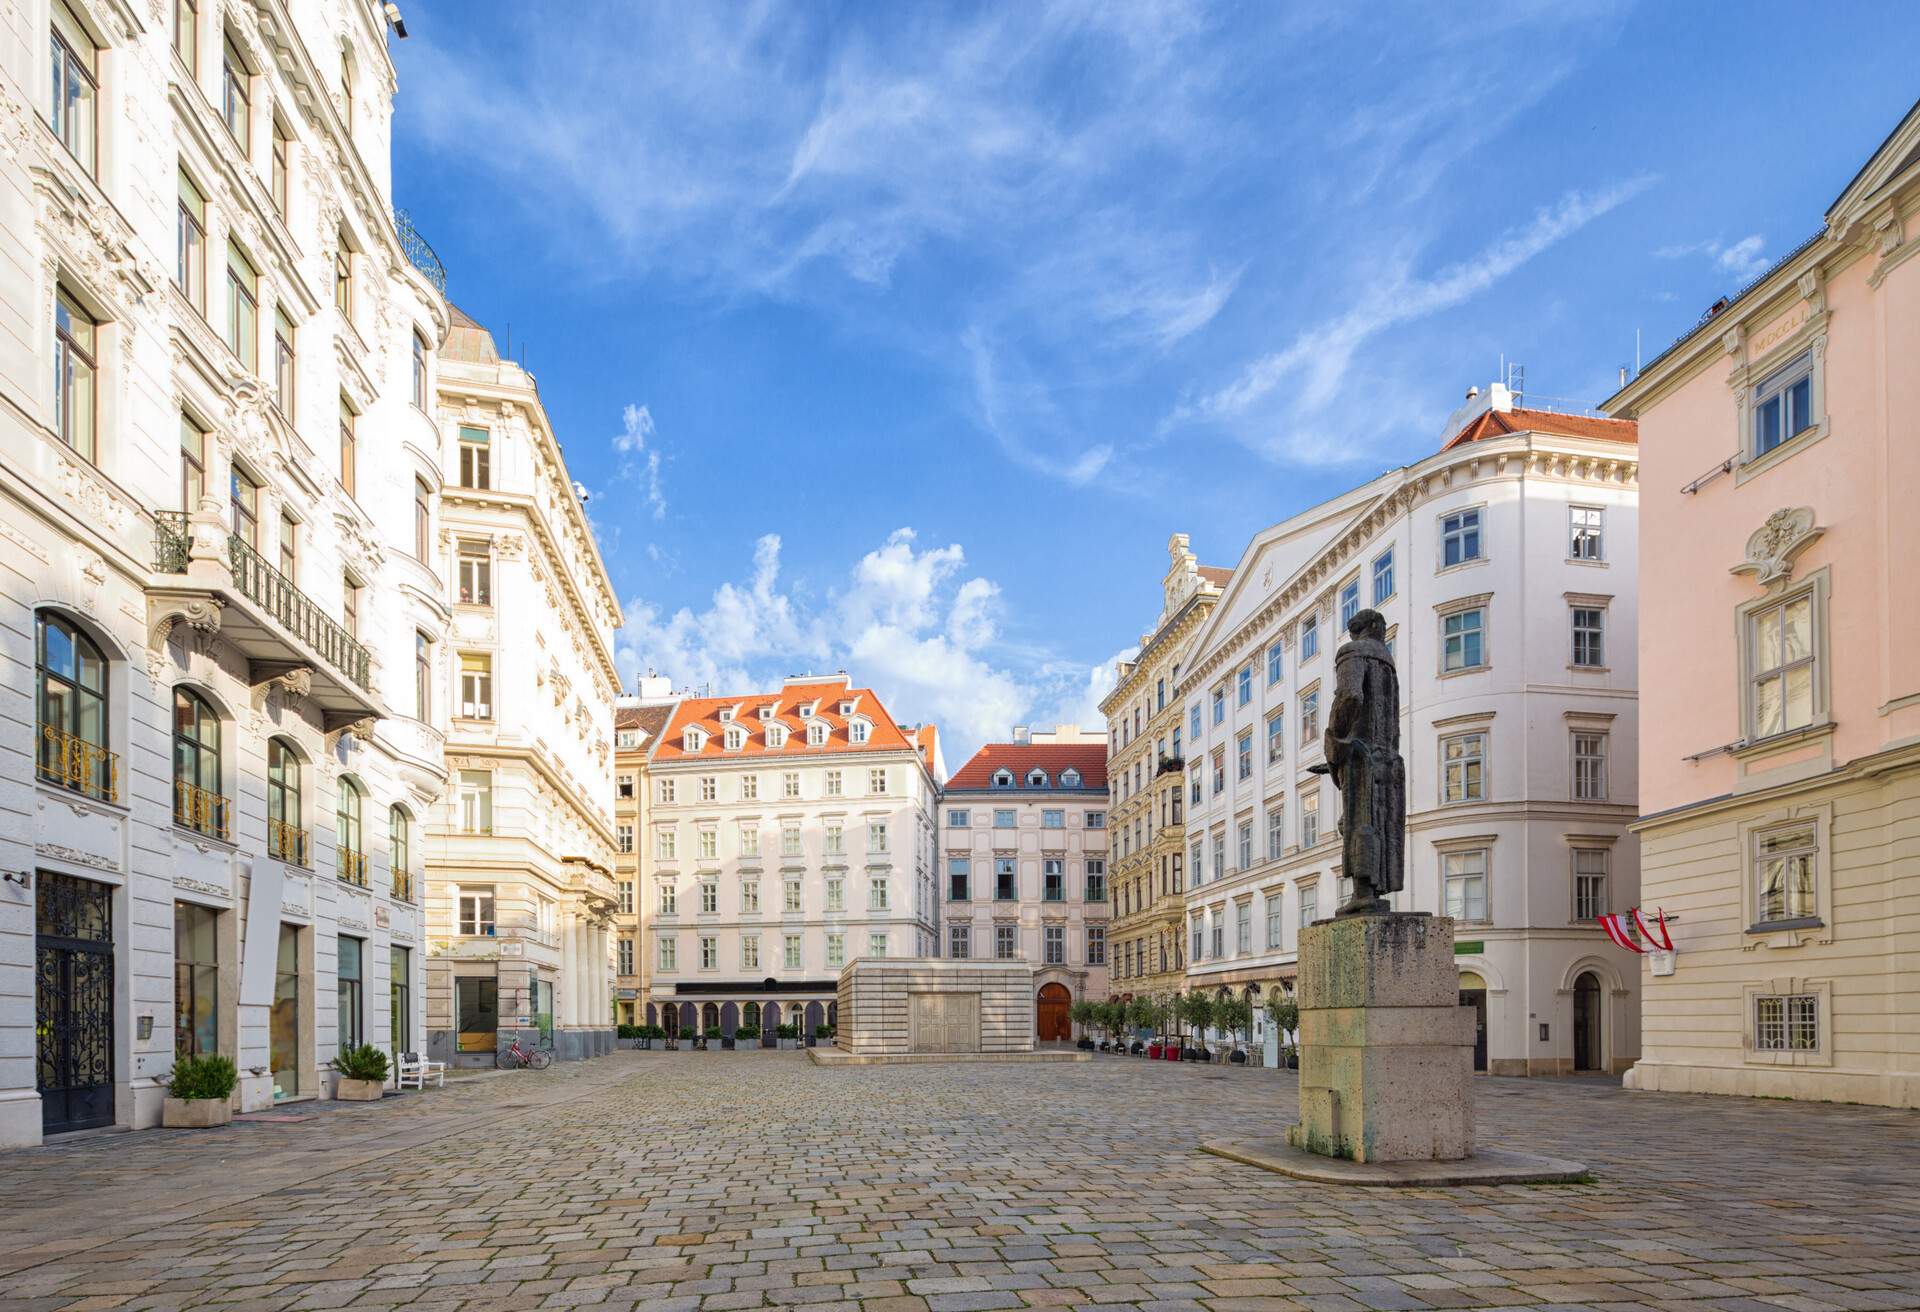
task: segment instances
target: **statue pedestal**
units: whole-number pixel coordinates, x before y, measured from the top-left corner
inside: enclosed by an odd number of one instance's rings
[[[1474,1153],[1471,1081],[1474,1016],[1459,1006],[1451,918],[1391,913],[1338,919],[1303,928],[1299,935],[1300,1079],[1301,1122],[1288,1131],[1288,1143],[1304,1152],[1363,1163],[1457,1161]]]

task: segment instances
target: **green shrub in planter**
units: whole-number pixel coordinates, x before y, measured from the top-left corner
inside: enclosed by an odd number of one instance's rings
[[[366,1081],[384,1084],[389,1073],[389,1059],[384,1051],[371,1045],[362,1045],[357,1048],[343,1048],[334,1061],[335,1068],[343,1079]]]
[[[617,1039],[632,1039],[646,1037],[641,1031],[643,1027],[623,1023],[616,1026]]]
[[[237,1085],[237,1069],[234,1062],[224,1055],[209,1054],[202,1056],[183,1056],[177,1060],[167,1086],[167,1097],[188,1100],[217,1100],[223,1102],[231,1097]]]
[[[738,1042],[757,1041],[760,1037],[760,1030],[754,1027],[742,1026],[736,1029],[734,1036]]]
[[[777,1027],[777,1038],[790,1040],[798,1037],[798,1026],[794,1024],[782,1024]]]
[[[705,1037],[710,1040],[717,1040],[722,1038],[722,1031],[720,1027],[716,1025],[708,1028],[704,1031]]]
[[[823,1024],[816,1027],[815,1034],[816,1039],[824,1040],[832,1038],[834,1031],[832,1026]]]

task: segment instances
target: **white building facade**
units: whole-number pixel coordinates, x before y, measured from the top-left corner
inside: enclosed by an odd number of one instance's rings
[[[1188,728],[1189,984],[1262,994],[1291,988],[1299,927],[1333,915],[1351,891],[1340,868],[1339,791],[1315,766],[1335,685],[1333,658],[1350,616],[1366,607],[1383,613],[1399,671],[1408,815],[1406,886],[1394,908],[1454,916],[1461,998],[1482,1020],[1475,1068],[1510,1075],[1626,1070],[1638,1055],[1638,968],[1632,955],[1612,946],[1594,919],[1637,903],[1638,849],[1626,826],[1635,818],[1635,522],[1637,459],[1632,424],[1522,409],[1498,386],[1454,415],[1442,451],[1275,525],[1252,541],[1196,644],[1181,688]]]
[[[440,460],[416,485],[421,498],[437,489],[442,510],[434,557],[447,584],[448,641],[437,645],[424,629],[416,638],[426,682],[415,691],[421,703],[446,702],[448,790],[428,837],[428,1030],[432,1055],[455,1063],[490,1065],[511,1042],[548,1048],[562,1061],[610,1052],[614,1036],[615,940],[614,701],[620,686],[612,648],[622,613],[532,377],[518,363],[500,358],[492,335],[455,308],[437,382]]]
[[[10,820],[0,834],[0,1145],[107,1125],[155,1125],[176,1054],[225,1053],[240,1067],[239,1108],[331,1095],[333,1056],[347,1044],[413,1050],[422,1038],[421,822],[443,786],[439,723],[412,715],[413,633],[440,634],[439,590],[412,523],[438,514],[400,473],[412,445],[432,450],[431,385],[448,318],[437,261],[393,218],[388,171],[392,70],[379,6],[359,0],[325,8],[261,3],[132,6],[107,0],[31,0],[9,7],[0,39],[0,316],[0,534],[4,534],[1,783]]]
[[[934,865],[938,781],[943,774],[934,726],[899,726],[875,694],[838,675],[790,678],[778,692],[679,700],[650,756],[649,842],[653,851],[643,934],[648,961],[645,1022],[681,1035],[719,1028],[729,1040],[740,1027],[770,1033],[782,1024],[799,1024],[808,1035],[836,1019],[837,978],[843,966],[859,957],[934,957],[938,919]]]
[[[1034,965],[1036,1036],[1040,1041],[1065,1041],[1074,1038],[1068,1010],[1073,1003],[1108,997],[1108,935],[1111,905],[1108,877],[1106,734],[1080,734],[1065,726],[1049,734],[1026,736],[1017,729],[1014,742],[986,744],[948,780],[942,795],[940,845],[941,870],[939,955],[958,960],[1028,960]]]

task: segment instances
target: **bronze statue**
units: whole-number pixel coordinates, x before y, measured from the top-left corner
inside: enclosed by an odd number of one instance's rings
[[[1396,669],[1385,640],[1385,618],[1371,608],[1357,613],[1347,624],[1350,639],[1339,648],[1335,658],[1336,686],[1323,739],[1326,763],[1312,767],[1314,773],[1330,774],[1342,793],[1343,875],[1353,880],[1354,895],[1335,912],[1338,917],[1385,914],[1391,910],[1383,895],[1403,889],[1406,809],[1404,761],[1399,751],[1399,695]]]

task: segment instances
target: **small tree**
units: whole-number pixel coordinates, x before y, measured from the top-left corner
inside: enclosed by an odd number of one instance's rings
[[[1071,1021],[1081,1029],[1082,1037],[1087,1037],[1086,1031],[1093,1019],[1095,1008],[1095,1004],[1083,999],[1072,1003],[1069,1008],[1069,1016]]]
[[[1244,997],[1230,995],[1215,1004],[1215,1021],[1220,1028],[1228,1032],[1237,1047],[1240,1036],[1250,1030],[1253,1012],[1251,1003]]]
[[[1125,1023],[1126,1004],[1116,1000],[1110,1000],[1102,1005],[1102,1026],[1107,1035],[1109,1042],[1117,1042]]]
[[[1216,1023],[1216,998],[1203,989],[1196,988],[1186,993],[1182,999],[1182,1015],[1195,1032],[1196,1043],[1204,1044],[1207,1030]]]
[[[1294,1041],[1292,1037],[1298,1030],[1299,1020],[1299,1007],[1294,998],[1285,994],[1277,994],[1267,1000],[1266,1009],[1269,1017],[1280,1033],[1280,1046],[1283,1059],[1294,1052]]]

